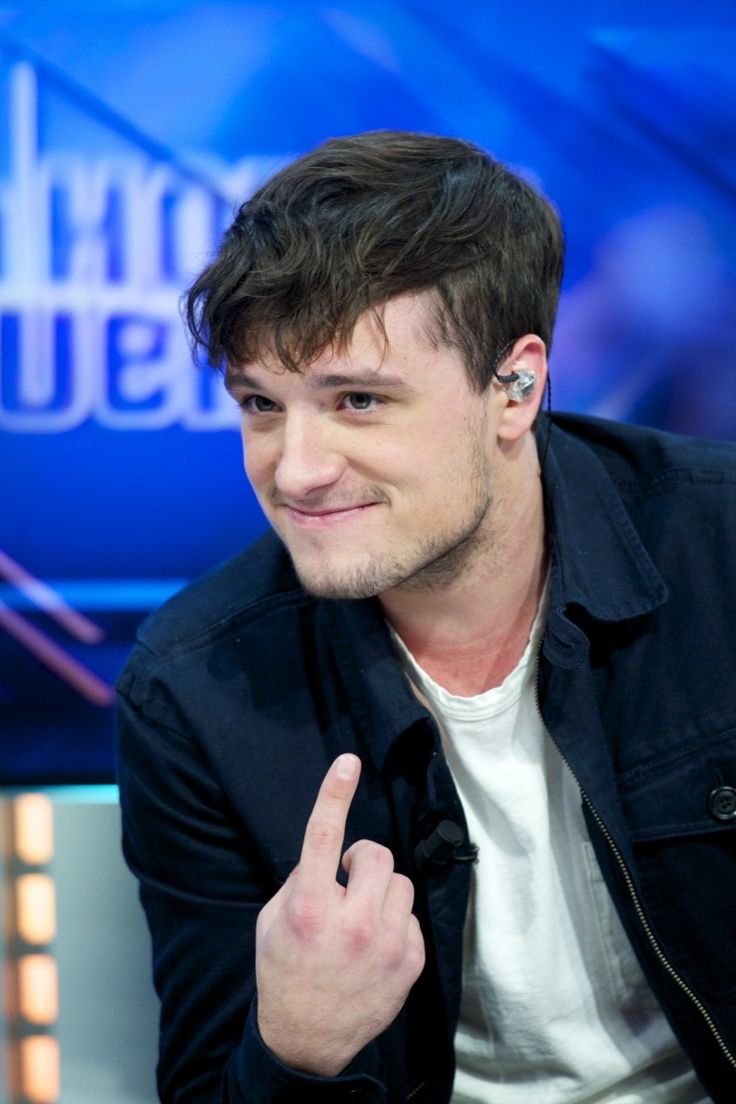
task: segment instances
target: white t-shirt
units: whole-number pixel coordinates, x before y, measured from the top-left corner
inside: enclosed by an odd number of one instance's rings
[[[444,751],[465,811],[471,841],[479,847],[479,861],[471,870],[471,895],[464,937],[463,992],[455,1044],[457,1067],[452,1104],[704,1104],[708,1099],[641,972],[605,887],[586,830],[578,787],[543,725],[536,705],[534,684],[542,619],[539,615],[522,660],[499,687],[469,698],[448,693],[420,669],[397,635],[393,634],[408,676],[432,709],[440,728]]]

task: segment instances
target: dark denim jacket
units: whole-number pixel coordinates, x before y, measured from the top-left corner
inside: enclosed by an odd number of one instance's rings
[[[153,938],[155,982],[162,1000],[159,1087],[164,1102],[446,1102],[450,1099],[469,870],[465,862],[416,862],[415,848],[444,817],[464,826],[463,813],[431,719],[407,687],[376,601],[322,601],[304,594],[277,539],[269,534],[250,550],[188,588],[148,620],[120,681],[120,784],[126,857],[138,879]],[[538,693],[543,720],[580,785],[588,828],[607,885],[650,984],[712,1098],[727,1104],[736,1094],[736,446],[685,439],[582,417],[554,416],[544,473],[551,574],[549,615],[539,660]],[[285,1069],[262,1045],[255,1030],[253,949],[256,915],[294,866],[315,792],[330,761],[345,749],[359,753],[365,767],[349,819],[347,844],[364,836],[386,844],[417,887],[416,909],[428,944],[427,965],[397,1020],[336,1079],[314,1078]]]

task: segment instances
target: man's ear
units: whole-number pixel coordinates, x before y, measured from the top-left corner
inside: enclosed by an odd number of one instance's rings
[[[514,380],[503,382],[494,377],[492,386],[496,394],[500,390],[505,399],[498,426],[498,438],[504,441],[516,442],[533,426],[545,393],[547,373],[546,345],[539,336],[528,334],[518,339],[496,371],[501,377],[516,376]]]

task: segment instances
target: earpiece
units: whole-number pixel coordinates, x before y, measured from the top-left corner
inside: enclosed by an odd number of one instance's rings
[[[517,403],[524,403],[531,397],[536,387],[536,373],[530,369],[522,369],[506,374],[501,374],[498,370],[498,366],[514,343],[513,339],[503,347],[497,356],[492,371],[497,381],[505,387],[510,400]]]
[[[510,400],[517,403],[523,403],[529,400],[535,390],[537,381],[536,374],[532,369],[521,369],[517,372],[511,373],[509,377],[497,377],[503,382],[506,387],[507,394]]]

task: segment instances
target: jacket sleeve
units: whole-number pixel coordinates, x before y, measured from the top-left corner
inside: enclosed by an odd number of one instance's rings
[[[154,983],[161,1002],[160,1047],[157,1081],[162,1104],[341,1104],[379,1104],[386,1101],[381,1059],[375,1042],[365,1049],[338,1078],[322,1079],[288,1069],[268,1049],[258,1035],[255,1012],[255,924],[260,909],[275,891],[273,876],[236,819],[196,740],[145,716],[123,693],[118,696],[118,765],[124,856],[140,886],[140,895],[152,937]],[[233,764],[233,769],[247,770],[247,764]]]

